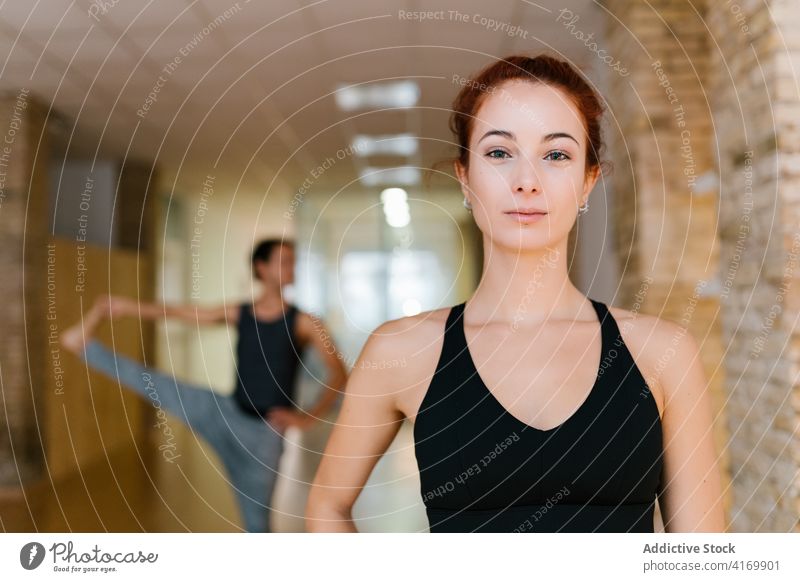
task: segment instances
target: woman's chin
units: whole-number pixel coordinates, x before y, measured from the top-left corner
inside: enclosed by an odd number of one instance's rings
[[[493,240],[492,245],[497,250],[504,252],[523,254],[538,254],[545,253],[557,250],[559,241],[550,237],[539,235],[537,236],[526,236],[510,239],[506,238]]]

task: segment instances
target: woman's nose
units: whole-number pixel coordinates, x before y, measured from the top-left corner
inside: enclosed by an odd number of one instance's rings
[[[536,192],[540,190],[540,182],[538,173],[538,169],[535,164],[535,160],[527,157],[520,157],[515,169],[512,187],[515,192]]]

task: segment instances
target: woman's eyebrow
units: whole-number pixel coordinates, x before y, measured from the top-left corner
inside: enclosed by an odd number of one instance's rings
[[[516,139],[513,133],[506,130],[490,130],[483,135],[478,141],[477,143],[479,143],[486,138],[495,135],[507,138],[512,140]]]
[[[505,130],[490,130],[483,135],[478,141],[477,143],[479,143],[488,137],[493,136],[500,136],[511,140],[515,140],[515,136],[512,132]],[[580,145],[572,135],[564,132],[555,132],[543,136],[542,143],[548,142],[558,138],[567,138],[573,140],[576,144]]]
[[[561,132],[554,132],[556,133],[551,133],[544,136],[542,140],[543,143],[549,141],[559,138],[563,137],[571,139],[577,144],[580,145],[574,137],[567,133]]]

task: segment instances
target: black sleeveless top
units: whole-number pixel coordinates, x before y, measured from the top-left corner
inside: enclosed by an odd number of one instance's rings
[[[661,421],[654,398],[626,346],[615,321],[606,304],[590,299],[600,319],[602,334],[602,356],[595,383],[586,400],[564,423],[548,431],[533,428],[510,414],[482,382],[467,347],[462,318],[465,302],[452,307],[447,319],[441,356],[414,423],[415,453],[420,473],[421,491],[431,532],[654,532],[654,503],[659,488],[663,457]]]
[[[293,334],[297,310],[296,306],[290,305],[282,316],[270,321],[262,321],[255,319],[252,304],[241,304],[238,327],[236,374],[236,386],[232,397],[244,411],[254,415],[263,416],[270,407],[277,406],[294,407],[294,386],[300,359],[300,347]]]

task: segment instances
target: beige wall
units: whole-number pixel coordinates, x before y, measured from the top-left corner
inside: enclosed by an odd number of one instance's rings
[[[121,447],[142,447],[147,439],[150,411],[144,400],[120,387],[116,380],[87,368],[86,364],[56,344],[48,343],[45,338],[39,338],[42,348],[40,353],[48,353],[50,358],[39,361],[48,368],[44,407],[46,418],[44,438],[49,476],[58,480],[81,467],[100,462]],[[53,265],[56,290],[52,313],[56,316],[51,321],[58,333],[79,320],[99,294],[125,294],[138,284],[145,288],[153,288],[146,278],[150,268],[149,260],[140,256],[134,251],[113,250],[110,254],[107,250],[89,245],[79,251],[87,271],[83,292],[75,292],[79,249],[77,245],[69,241],[54,239]],[[113,325],[107,321],[100,326],[96,337],[107,346],[126,356],[143,361],[142,344],[152,343],[149,324],[129,318],[113,321]],[[58,363],[63,370],[60,377],[54,371]]]

